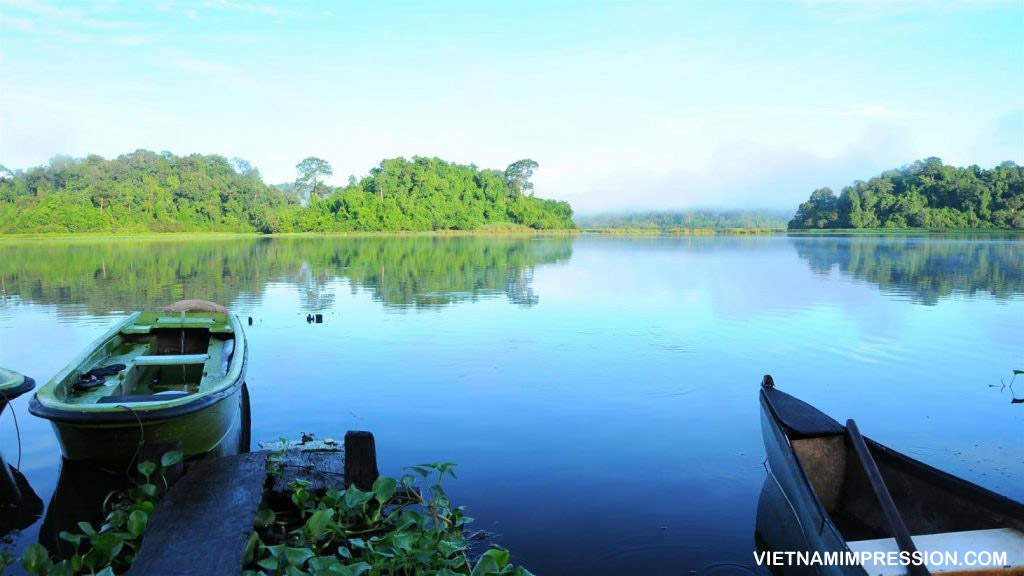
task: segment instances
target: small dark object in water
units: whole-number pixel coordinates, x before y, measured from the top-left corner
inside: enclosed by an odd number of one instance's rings
[[[253,319],[250,315],[248,318],[248,325],[251,326],[253,325]]]
[[[115,375],[127,368],[125,364],[112,364],[104,367],[94,368],[87,372],[79,375],[78,379],[74,386],[75,389],[82,391],[91,389],[105,382],[106,376],[110,376]]]
[[[319,313],[315,315],[315,323],[319,324],[323,322],[323,318],[322,314]]]
[[[308,324],[313,322],[313,317],[311,314],[307,314],[306,320]]]

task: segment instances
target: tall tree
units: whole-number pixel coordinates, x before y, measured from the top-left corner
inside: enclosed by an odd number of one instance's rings
[[[295,183],[295,188],[308,197],[315,195],[322,197],[321,191],[327,191],[320,186],[322,183],[322,178],[328,177],[333,175],[333,171],[329,163],[325,160],[311,156],[306,158],[296,165],[298,177]]]
[[[513,197],[517,197],[522,196],[524,192],[528,192],[532,196],[534,186],[530,179],[533,175],[534,171],[538,168],[538,163],[530,159],[523,159],[510,164],[506,169],[504,173],[505,180]]]

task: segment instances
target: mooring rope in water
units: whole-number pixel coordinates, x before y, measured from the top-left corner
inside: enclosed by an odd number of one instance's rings
[[[145,440],[144,433],[144,427],[140,418],[136,411],[129,406],[123,404],[119,404],[115,407],[128,409],[127,410],[136,418],[140,432],[140,438],[133,456],[129,461],[125,471],[125,476],[130,476],[131,466],[133,462],[135,462],[140,452]]]
[[[185,325],[186,313],[184,309],[181,312],[181,349],[180,354],[183,355],[185,354]],[[186,368],[184,364],[181,365],[182,379],[183,384],[186,380]]]
[[[17,417],[13,407],[10,409],[15,425],[18,448],[18,456],[15,468],[20,472],[20,466],[22,455],[22,446],[20,434],[20,429]],[[2,394],[5,404],[9,405],[11,400],[4,391],[0,390],[0,396]]]

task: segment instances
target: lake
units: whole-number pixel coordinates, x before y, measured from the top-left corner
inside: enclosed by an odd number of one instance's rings
[[[907,236],[442,236],[0,241],[0,364],[45,381],[128,311],[160,306],[182,298],[215,299],[255,323],[248,329],[253,441],[296,439],[304,432],[339,439],[348,428],[374,431],[382,474],[397,475],[401,466],[442,460],[459,463],[449,492],[517,561],[539,574],[712,574],[753,567],[755,512],[764,474],[757,391],[763,374],[772,373],[778,386],[840,419],[856,418],[863,433],[923,461],[1018,500],[1024,499],[1024,404],[1024,378],[1007,388],[1013,369],[1024,369],[1024,242],[1021,237]],[[48,422],[29,416],[26,396],[13,402],[21,437],[21,469],[44,502],[55,490],[61,456]],[[7,410],[0,419],[0,450],[15,464],[19,451],[13,418]],[[15,549],[35,540],[39,523],[12,538]],[[323,324],[306,324],[310,312],[324,314]]]

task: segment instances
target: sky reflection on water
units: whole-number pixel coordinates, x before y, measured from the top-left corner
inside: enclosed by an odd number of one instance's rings
[[[46,380],[127,310],[154,306],[183,297],[215,298],[256,323],[249,331],[254,440],[272,440],[308,432],[337,437],[347,429],[374,430],[383,472],[425,461],[452,460],[460,465],[451,493],[525,565],[538,574],[678,574],[713,569],[723,561],[752,566],[754,512],[764,476],[756,391],[762,374],[772,372],[779,386],[840,419],[856,417],[864,433],[931,464],[1018,499],[1024,499],[1024,409],[998,384],[1024,365],[1024,242],[1014,238],[807,237],[457,237],[292,238],[124,242],[0,242],[0,364]],[[55,488],[59,452],[48,424],[27,414],[24,399],[15,403],[22,432],[23,470],[44,501]],[[0,422],[0,448],[12,461],[18,449],[7,413]],[[309,310],[326,315],[322,325],[305,324]],[[31,528],[18,541],[35,538]]]

